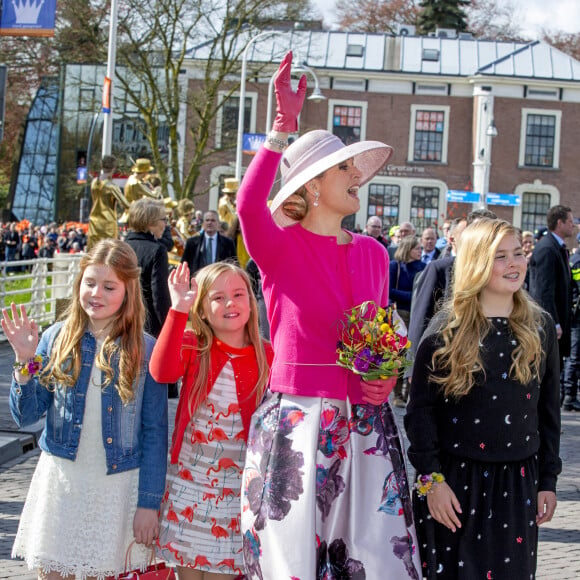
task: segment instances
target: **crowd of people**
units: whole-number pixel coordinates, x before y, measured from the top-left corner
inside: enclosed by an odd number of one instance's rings
[[[116,576],[122,572],[131,540],[139,544],[131,555],[133,567],[146,568],[153,544],[182,580],[226,578],[434,579],[535,577],[539,526],[551,520],[556,507],[561,409],[579,411],[580,253],[570,253],[564,242],[577,242],[578,231],[571,208],[559,205],[548,210],[545,232],[523,232],[488,210],[478,210],[421,231],[408,221],[386,227],[380,216],[371,216],[360,235],[342,228],[343,220],[360,209],[359,189],[385,165],[393,149],[383,142],[365,141],[347,145],[327,130],[311,130],[288,145],[288,136],[295,131],[306,90],[305,76],[293,90],[290,52],[283,60],[275,79],[277,113],[270,133],[240,183],[226,179],[218,208],[199,215],[189,200],[174,204],[146,181],[153,168],[147,160],[136,160],[133,193],[118,191],[111,177],[115,159],[104,158],[101,175],[92,183],[94,210],[88,242],[82,227],[28,226],[26,236],[70,252],[83,233],[81,268],[65,317],[42,333],[23,307],[4,308],[1,325],[16,354],[9,405],[17,424],[24,426],[46,414],[39,461],[21,519],[13,551],[45,579]],[[367,303],[394,310],[410,341],[405,372],[369,379],[337,364],[337,327],[345,312]],[[10,223],[3,236],[6,261],[14,261],[24,245],[22,227]],[[167,396],[179,397],[168,460]],[[391,406],[406,407],[404,424],[410,445],[407,453]],[[269,205],[268,201],[279,169],[283,184]]]

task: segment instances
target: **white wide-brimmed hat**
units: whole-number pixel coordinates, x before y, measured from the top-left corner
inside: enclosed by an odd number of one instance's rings
[[[383,167],[390,157],[393,151],[392,147],[381,142],[375,141],[361,141],[347,146],[336,136],[326,130],[314,130],[307,133],[298,139],[287,148],[282,158],[280,169],[282,177],[282,187],[273,200],[270,209],[276,223],[284,227],[296,222],[284,214],[282,207],[285,201],[302,186],[328,169],[342,162],[352,158],[354,164],[362,173],[360,181],[361,186],[368,182]]]

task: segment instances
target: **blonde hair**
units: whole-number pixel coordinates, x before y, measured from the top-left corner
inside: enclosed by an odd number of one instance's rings
[[[166,211],[163,202],[148,198],[142,198],[131,203],[128,214],[128,224],[129,228],[136,232],[148,232],[150,227],[158,220],[166,219]]]
[[[110,267],[125,286],[125,295],[122,306],[117,313],[110,332],[96,358],[96,367],[105,373],[104,387],[112,383],[114,378],[113,362],[118,361],[118,380],[115,386],[124,404],[134,397],[134,386],[144,359],[144,343],[143,332],[145,317],[145,311],[141,295],[140,274],[136,255],[132,248],[125,242],[113,239],[106,239],[99,242],[80,262],[80,272],[74,281],[72,298],[68,308],[63,315],[64,323],[51,349],[49,360],[40,377],[43,385],[50,389],[55,382],[71,388],[80,376],[82,355],[81,350],[82,337],[87,329],[89,318],[80,303],[80,289],[85,270],[92,265],[102,265]]]
[[[406,263],[413,261],[411,255],[412,250],[417,246],[420,245],[420,241],[418,237],[414,235],[409,235],[401,239],[397,247],[394,255],[394,259],[399,262]]]
[[[195,347],[198,351],[198,370],[189,401],[188,400],[190,414],[208,397],[208,379],[211,363],[211,349],[214,337],[213,330],[205,319],[204,304],[209,292],[216,281],[223,274],[234,274],[240,276],[244,282],[250,300],[250,311],[249,318],[246,324],[246,329],[250,343],[255,350],[259,376],[254,390],[256,404],[260,403],[269,375],[269,368],[262,339],[259,332],[258,319],[258,308],[249,277],[244,270],[232,263],[226,262],[217,262],[201,269],[196,273],[195,278],[198,287],[196,299],[190,311],[190,316],[193,330],[198,337],[198,343]]]
[[[432,370],[437,369],[437,373],[431,373],[431,379],[443,388],[444,395],[456,398],[467,395],[474,386],[478,375],[485,372],[480,354],[480,342],[491,329],[491,324],[484,314],[479,300],[480,294],[490,281],[496,252],[505,235],[513,235],[521,240],[520,231],[505,220],[482,218],[468,226],[462,233],[454,266],[455,274],[451,298],[444,308],[442,337],[443,345],[434,352],[432,359]],[[539,372],[542,350],[539,329],[544,323],[542,310],[521,287],[513,296],[513,309],[509,317],[511,331],[518,344],[513,352],[509,375],[523,385],[528,384]]]

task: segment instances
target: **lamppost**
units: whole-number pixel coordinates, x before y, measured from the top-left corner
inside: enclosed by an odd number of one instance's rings
[[[483,208],[487,208],[487,197],[489,190],[491,167],[492,141],[498,134],[493,115],[493,96],[487,94],[484,96],[480,96],[478,127],[476,136],[477,152],[477,159],[473,162],[474,170],[474,190],[480,194],[480,202],[479,207]]]
[[[311,94],[306,99],[315,102],[320,102],[327,99],[327,98],[321,91],[318,78],[313,69],[309,67],[304,63],[292,68],[292,72],[303,72],[305,71],[311,74],[314,80],[315,85]],[[269,82],[267,106],[266,128],[265,133],[269,132],[271,128],[272,120],[273,88],[275,78],[277,71],[271,77]]]
[[[242,153],[244,126],[245,100],[245,96],[246,92],[245,88],[247,71],[247,58],[250,47],[256,41],[269,35],[285,34],[285,31],[265,31],[250,39],[242,55],[242,64],[239,95],[239,109],[238,120],[237,141],[235,171],[235,178],[239,181],[241,180],[242,160]]]
[[[115,73],[116,49],[118,0],[111,0],[111,7],[109,27],[107,70],[104,88],[103,117],[103,131],[102,156],[110,155],[112,150],[112,135],[113,121],[112,117],[113,103],[113,93],[112,86]],[[108,91],[108,100],[105,96]],[[104,107],[106,102],[109,107]]]

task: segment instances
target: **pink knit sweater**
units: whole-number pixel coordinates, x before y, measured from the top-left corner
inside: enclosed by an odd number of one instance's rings
[[[237,195],[237,208],[247,249],[260,269],[270,324],[274,358],[271,370],[270,388],[274,391],[299,395],[346,399],[348,393],[351,402],[360,401],[360,379],[352,373],[336,365],[338,332],[346,310],[367,300],[372,300],[385,307],[388,303],[388,254],[384,247],[371,237],[353,234],[352,243],[339,245],[335,237],[323,236],[307,231],[299,223],[283,229],[274,222],[266,203],[276,175],[281,155],[261,147],[247,171]]]

